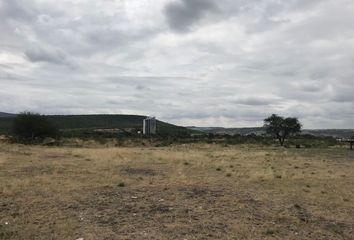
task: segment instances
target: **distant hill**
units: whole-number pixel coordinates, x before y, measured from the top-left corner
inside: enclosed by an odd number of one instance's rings
[[[71,130],[83,130],[106,129],[142,129],[143,120],[147,116],[135,115],[48,115],[47,117],[62,130],[68,131]],[[174,125],[158,120],[157,123],[157,129],[158,133],[163,134],[189,134],[195,132],[187,128]],[[11,117],[4,117],[0,118],[0,134],[7,134],[11,132],[11,128],[13,119],[15,115]]]
[[[5,116],[5,118],[10,117],[14,117],[17,115],[15,114],[8,113],[2,112],[0,112],[0,118],[4,118]]]
[[[310,134],[316,136],[331,136],[337,138],[349,138],[354,137],[354,129],[305,129],[301,132],[304,134]]]
[[[244,135],[248,135],[252,134],[261,135],[265,133],[265,129],[263,127],[243,128],[233,128],[211,127],[188,127],[189,129],[203,131],[201,132],[216,134],[220,134],[237,135],[235,134]],[[349,138],[354,136],[354,129],[304,129],[303,131],[302,129],[302,134],[308,134],[316,136],[331,136],[337,138]]]
[[[65,131],[75,130],[113,129],[142,129],[142,121],[147,116],[135,115],[105,115],[102,114],[98,115],[48,115],[47,117],[61,129]],[[252,134],[261,135],[265,133],[265,129],[262,127],[236,128],[210,127],[184,127],[178,126],[161,121],[157,121],[157,129],[160,134],[180,134],[205,133],[221,134],[236,135],[236,134],[243,135],[248,135]],[[337,138],[349,138],[354,136],[354,129],[320,129],[316,130],[312,129],[304,129],[301,134],[310,134],[316,136],[331,136]],[[0,134],[8,134],[11,132],[12,122],[16,114],[0,112]]]
[[[194,130],[203,131],[201,132],[216,134],[220,134],[237,135],[235,134],[244,135],[248,135],[252,134],[261,135],[265,133],[265,132],[264,128],[260,127],[239,128],[233,128],[213,127],[188,127],[189,129]]]

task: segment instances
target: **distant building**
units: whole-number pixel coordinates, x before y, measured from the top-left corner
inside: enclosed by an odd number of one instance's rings
[[[157,126],[157,122],[155,118],[156,117],[147,117],[147,118],[143,120],[143,134],[146,135],[151,135],[156,134]]]

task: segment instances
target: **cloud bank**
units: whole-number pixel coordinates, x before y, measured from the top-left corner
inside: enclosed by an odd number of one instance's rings
[[[5,0],[0,2],[0,27],[2,31],[0,39],[0,111],[14,112],[29,110],[49,114],[100,113],[120,113],[154,115],[161,119],[183,125],[239,127],[261,125],[262,119],[274,112],[283,115],[299,117],[306,128],[354,128],[354,2],[350,0],[292,0],[288,1],[228,0],[213,1],[205,0],[113,0],[91,1],[69,0],[58,1],[50,0]]]

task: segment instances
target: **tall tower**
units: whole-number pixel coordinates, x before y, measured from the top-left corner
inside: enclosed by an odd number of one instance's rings
[[[147,118],[143,120],[143,134],[146,135],[152,135],[156,134],[157,126],[156,128],[157,122],[155,118],[156,117],[147,117]]]

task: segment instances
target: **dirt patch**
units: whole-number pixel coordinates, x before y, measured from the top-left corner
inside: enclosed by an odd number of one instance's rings
[[[295,204],[295,205],[289,208],[289,215],[295,215],[298,219],[306,224],[319,227],[330,232],[341,236],[345,239],[349,238],[349,236],[354,236],[354,225],[352,224],[341,222],[333,221],[329,220],[324,217],[318,217],[312,214],[304,207],[297,204]]]
[[[295,216],[301,221],[305,222],[309,222],[311,217],[311,216],[305,208],[297,204],[295,204],[295,205],[289,208],[289,210],[290,214]]]
[[[221,187],[217,188],[198,186],[188,186],[184,187],[176,186],[171,186],[167,189],[163,189],[155,187],[137,188],[122,188],[106,186],[94,190],[95,194],[90,196],[86,196],[74,210],[79,214],[84,214],[83,218],[87,221],[87,225],[93,225],[105,230],[107,233],[112,232],[121,236],[129,236],[128,239],[142,239],[141,234],[145,233],[149,236],[156,236],[151,239],[181,239],[194,237],[192,239],[211,239],[215,238],[228,239],[234,223],[234,219],[239,218],[244,219],[246,223],[250,221],[255,221],[259,224],[265,219],[258,217],[262,207],[269,208],[261,204],[248,208],[247,205],[243,211],[238,209],[240,202],[254,201],[247,197],[247,194],[237,194],[231,191],[225,192],[225,188]],[[255,210],[257,216],[251,216]]]
[[[184,194],[186,197],[187,198],[191,199],[192,198],[208,198],[209,200],[213,198],[221,197],[223,195],[223,191],[221,190],[209,189],[211,188],[197,186],[193,186],[191,187],[187,187],[179,188],[178,191]]]
[[[138,168],[126,167],[122,169],[121,168],[121,173],[129,175],[134,175],[151,176],[155,176],[159,174],[156,170],[151,169],[147,168]]]
[[[85,219],[87,225],[99,227],[108,234],[112,233],[130,238],[142,239],[144,234],[156,237],[153,239],[181,239],[185,238],[202,239],[229,239],[231,232],[235,231],[234,226],[257,226],[253,233],[259,236],[263,234],[291,239],[305,239],[313,233],[320,232],[326,233],[324,239],[335,239],[339,237],[347,240],[353,232],[354,227],[347,223],[330,221],[323,218],[315,217],[307,208],[296,204],[288,208],[280,206],[272,201],[261,201],[256,199],[249,193],[235,190],[222,186],[207,187],[195,185],[193,186],[171,186],[167,189],[162,189],[154,186],[142,188],[121,188],[108,186],[89,191],[96,194],[86,196],[72,210]],[[284,213],[283,218],[279,218],[278,211],[280,210]],[[299,219],[297,223],[291,219]],[[291,234],[295,238],[288,238]]]
[[[68,153],[58,154],[60,153],[50,153],[43,155],[41,158],[45,160],[69,160],[76,156],[74,156]]]
[[[42,165],[40,166],[27,166],[20,169],[14,173],[15,175],[20,176],[27,176],[25,177],[41,175],[53,174],[55,170],[56,170],[54,166],[48,165]]]
[[[84,210],[87,214],[86,216],[90,224],[98,225],[102,228],[108,228],[116,234],[123,236],[128,236],[131,238],[141,238],[141,234],[145,233],[150,235],[153,230],[156,239],[163,239],[163,236],[177,236],[181,237],[190,235],[192,231],[198,231],[193,227],[185,229],[181,232],[181,227],[176,228],[175,222],[182,223],[190,218],[192,206],[185,206],[170,202],[167,198],[172,195],[170,191],[161,193],[158,189],[145,189],[145,191],[138,189],[131,190],[127,189],[122,190],[113,188],[98,189],[98,194],[86,206]],[[190,221],[188,225],[193,225]]]

